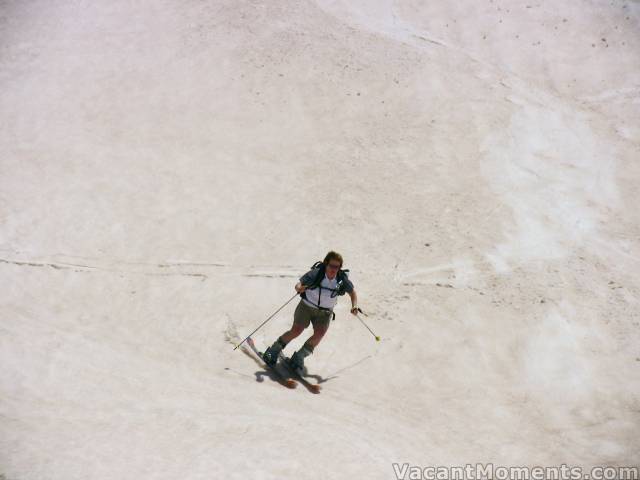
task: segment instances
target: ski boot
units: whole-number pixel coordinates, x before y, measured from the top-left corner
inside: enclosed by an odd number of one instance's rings
[[[304,345],[300,350],[296,351],[290,358],[289,360],[291,367],[300,372],[305,372],[304,365],[304,358],[310,355],[313,352]]]
[[[286,344],[285,344],[278,338],[271,346],[266,349],[262,356],[263,359],[268,366],[272,367],[276,365],[280,351],[284,348]]]

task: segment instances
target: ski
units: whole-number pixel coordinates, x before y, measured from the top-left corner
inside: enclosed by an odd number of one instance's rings
[[[264,367],[268,369],[274,373],[277,377],[280,383],[286,387],[292,389],[297,388],[298,382],[294,379],[289,376],[287,376],[282,373],[274,366],[273,367],[269,365],[264,361],[262,353],[257,348],[252,338],[250,336],[246,341],[249,346],[254,353],[262,362]]]
[[[321,386],[310,382],[304,377],[304,372],[300,370],[293,367],[290,362],[290,359],[281,352],[280,351],[279,355],[282,362],[287,368],[291,372],[295,375],[298,380],[312,393],[319,394],[321,390]]]

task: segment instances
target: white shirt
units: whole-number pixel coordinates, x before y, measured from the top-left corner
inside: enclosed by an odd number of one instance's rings
[[[337,274],[333,279],[329,279],[325,274],[320,286],[325,288],[318,287],[311,290],[309,289],[305,290],[306,299],[302,299],[309,305],[316,308],[318,307],[318,298],[320,301],[320,307],[331,309],[335,307],[338,299],[338,295],[331,297],[332,291],[326,289],[337,289]]]

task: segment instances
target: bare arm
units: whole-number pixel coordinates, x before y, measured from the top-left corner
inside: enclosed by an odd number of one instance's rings
[[[352,305],[351,312],[353,315],[357,314],[358,303],[357,296],[355,289],[348,293],[351,298],[351,301]]]

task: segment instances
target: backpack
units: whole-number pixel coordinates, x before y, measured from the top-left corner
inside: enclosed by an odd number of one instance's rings
[[[325,274],[325,264],[321,261],[317,261],[311,266],[311,270],[317,270],[313,282],[306,288],[311,289],[317,288],[321,283],[324,278]],[[340,269],[336,275],[337,281],[337,286],[336,290],[331,293],[332,297],[344,295],[346,292],[345,285],[345,281],[348,277],[349,269]]]

